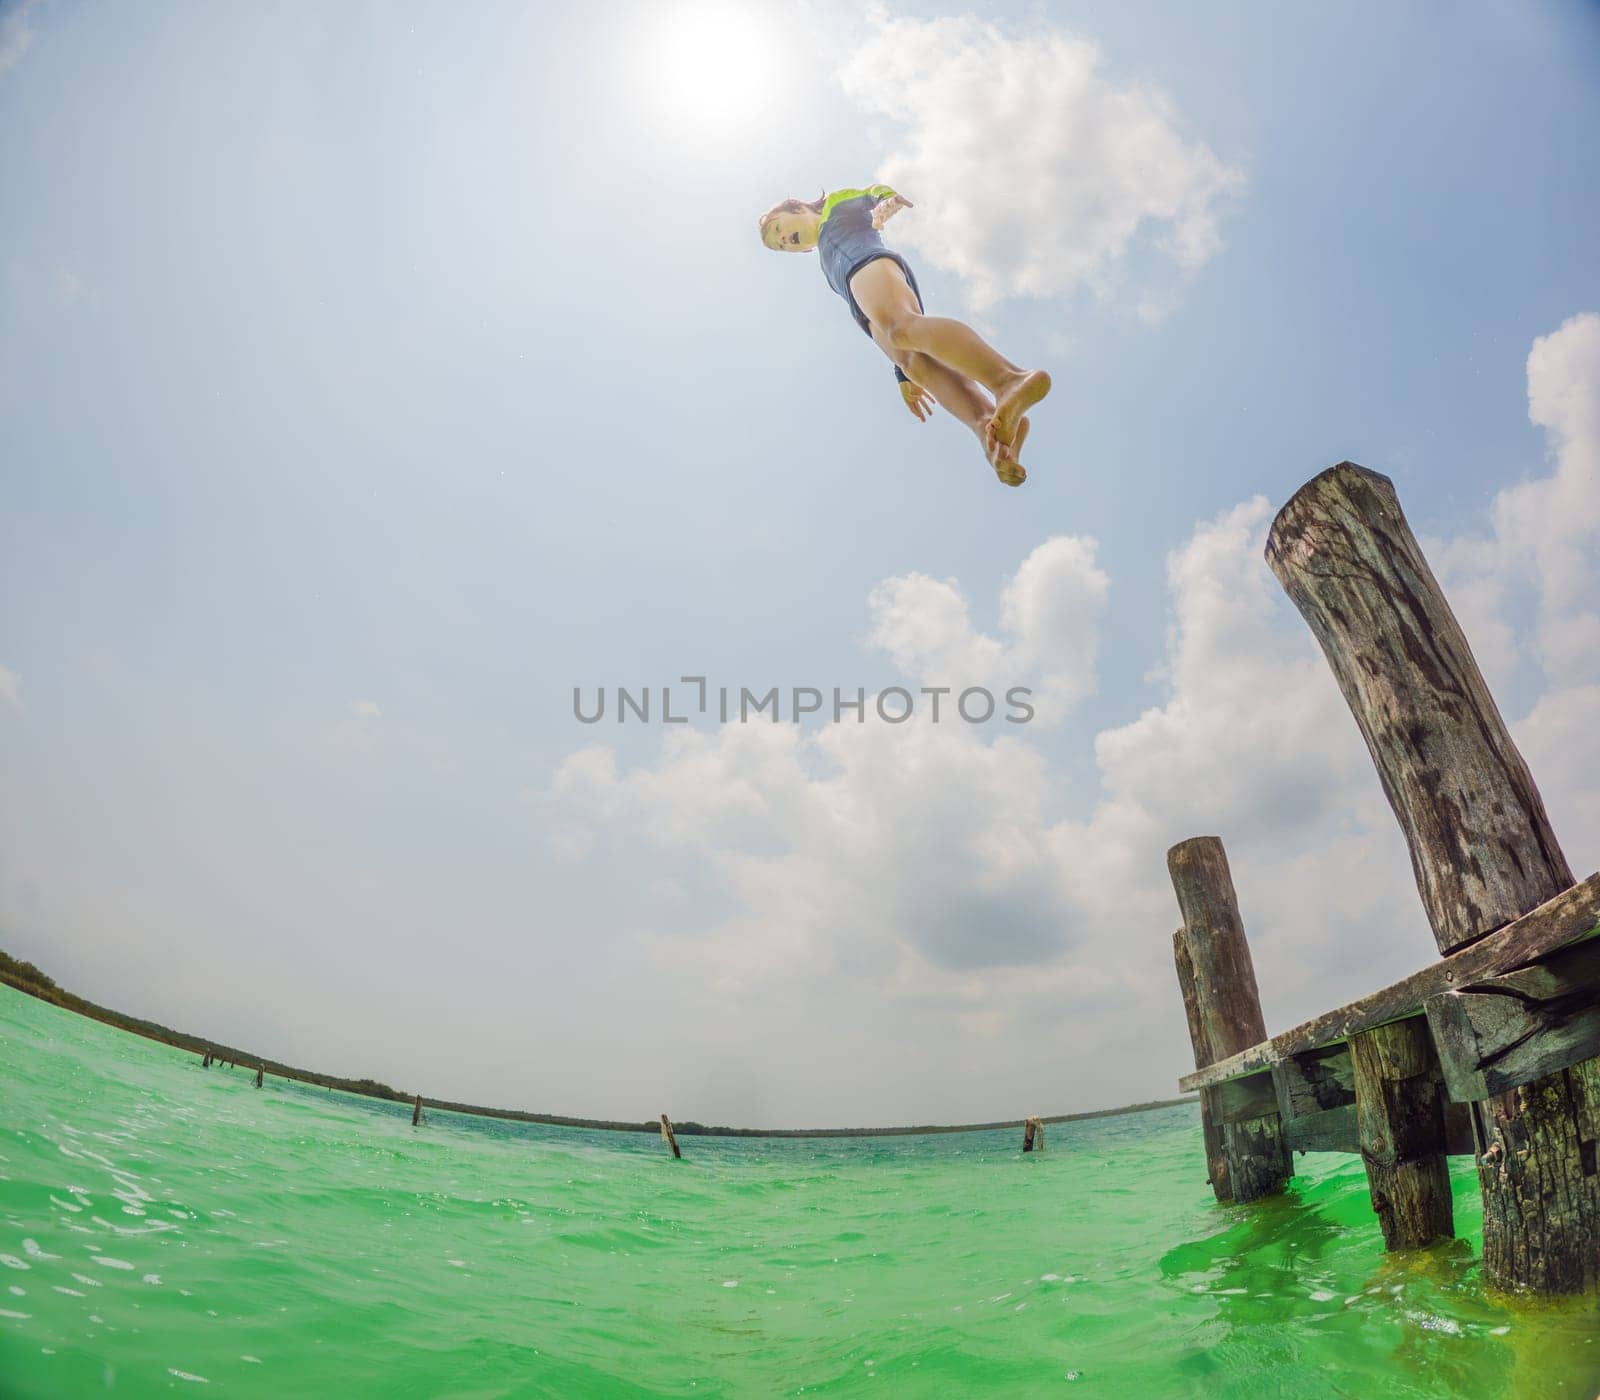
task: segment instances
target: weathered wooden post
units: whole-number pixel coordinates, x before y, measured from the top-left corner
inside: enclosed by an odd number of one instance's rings
[[[1318,639],[1366,741],[1392,808],[1408,842],[1418,888],[1441,953],[1460,949],[1534,909],[1575,883],[1529,771],[1507,730],[1464,637],[1402,513],[1390,480],[1347,461],[1317,476],[1287,503],[1270,529],[1265,558]],[[1600,1282],[1600,1174],[1596,1173],[1596,1139],[1600,1132],[1600,1062],[1589,1059],[1474,1104],[1474,1132],[1484,1204],[1484,1261],[1491,1280],[1553,1292],[1577,1291]]]
[[[1452,1196],[1446,1153],[1445,1100],[1441,1069],[1424,1019],[1414,1017],[1353,1035],[1350,1040],[1359,1146],[1368,1177],[1373,1209],[1379,1218],[1387,1249],[1417,1248],[1454,1235]]]
[[[1188,949],[1186,930],[1180,929],[1173,933],[1175,963],[1197,1069],[1205,1068],[1214,1061],[1200,1017],[1194,981],[1193,961]],[[1234,1199],[1229,1179],[1227,1154],[1223,1150],[1220,1127],[1216,1124],[1212,1089],[1202,1088],[1199,1092],[1202,1133],[1208,1171],[1207,1179],[1219,1203],[1229,1203]]]
[[[212,1055],[208,1050],[204,1055],[202,1062],[202,1068],[210,1068],[212,1061]]]
[[[1187,1007],[1192,986],[1194,1011],[1190,1021],[1198,1068],[1237,1053],[1267,1039],[1258,988],[1225,852],[1218,837],[1197,837],[1172,847],[1168,854],[1169,871],[1184,920],[1177,961]],[[1212,1184],[1219,1200],[1250,1201],[1280,1191],[1293,1171],[1283,1136],[1272,1075],[1265,1072],[1215,1087],[1208,1105],[1225,1163],[1225,1187],[1213,1165]]]
[[[422,1098],[419,1092],[415,1099],[412,1123],[414,1127],[419,1125],[422,1117]]]
[[[1030,1116],[1025,1120],[1023,1140],[1021,1149],[1023,1153],[1032,1153],[1037,1145],[1039,1151],[1044,1151],[1044,1130],[1041,1118],[1037,1116]]]
[[[670,1149],[675,1159],[681,1159],[681,1151],[676,1140],[672,1125],[667,1114],[663,1113],[660,1116],[660,1131],[663,1140]]]
[[[264,1078],[264,1067],[258,1065],[254,1083],[258,1089],[263,1086]]]

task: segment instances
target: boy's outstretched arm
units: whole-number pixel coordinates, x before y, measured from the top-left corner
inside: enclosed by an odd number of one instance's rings
[[[891,217],[902,209],[915,207],[907,199],[884,186],[874,187],[874,192],[880,190],[888,190],[888,195],[881,198],[881,202],[874,208],[872,215],[872,224],[875,229],[881,229]]]

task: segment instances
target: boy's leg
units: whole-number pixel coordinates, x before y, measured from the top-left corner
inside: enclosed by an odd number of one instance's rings
[[[927,390],[937,402],[974,433],[991,464],[1008,484],[1020,484],[1026,475],[1017,459],[1027,430],[1025,418],[1012,444],[992,446],[986,441],[987,429],[993,414],[993,405],[979,385],[925,354],[893,350],[878,327],[872,327],[873,339],[915,384]]]
[[[1051,380],[1044,371],[1025,371],[1003,357],[963,322],[919,313],[916,298],[899,265],[890,257],[877,258],[858,270],[850,279],[850,291],[878,334],[895,350],[920,352],[968,378],[977,380],[995,395],[994,426],[1000,442],[1011,443],[1021,415],[1048,392]]]

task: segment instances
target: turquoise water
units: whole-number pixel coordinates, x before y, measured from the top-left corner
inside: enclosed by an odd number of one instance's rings
[[[1305,1156],[1291,1196],[1250,1208],[1217,1208],[1207,1188],[1193,1107],[1049,1127],[1047,1152],[1023,1158],[1015,1132],[811,1141],[686,1138],[677,1164],[655,1139],[434,1115],[414,1130],[407,1109],[274,1081],[258,1092],[246,1070],[201,1069],[195,1057],[112,1030],[0,986],[0,1396],[217,1392],[245,1395],[952,1395],[973,1392],[1112,1396],[1593,1396],[1600,1387],[1594,1304],[1514,1305],[1487,1296],[1479,1280],[1477,1195],[1467,1163],[1457,1174],[1457,1219],[1465,1240],[1422,1256],[1385,1257],[1356,1160]]]

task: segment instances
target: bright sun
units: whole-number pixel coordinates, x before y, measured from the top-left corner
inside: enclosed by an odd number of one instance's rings
[[[729,137],[753,126],[764,126],[783,87],[786,66],[777,12],[752,0],[659,0],[640,6],[629,65],[644,116],[683,134]]]

